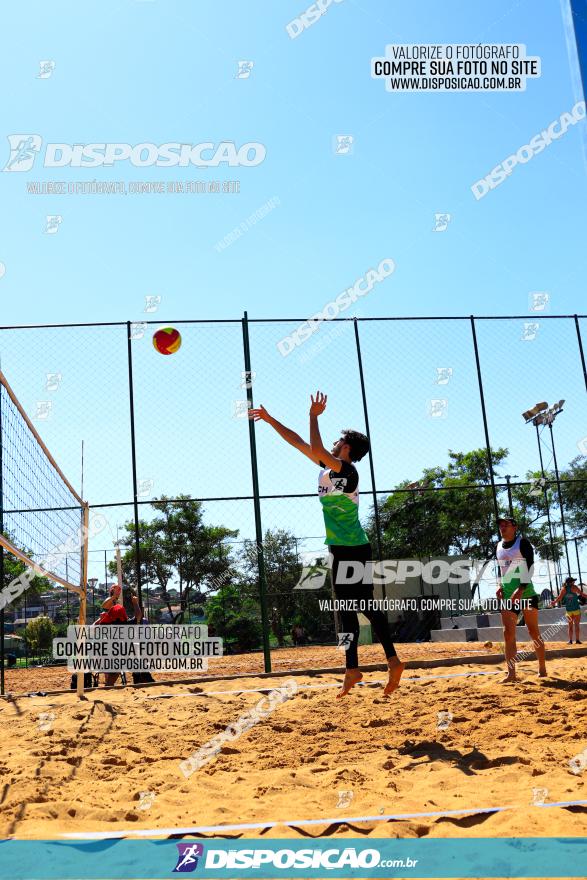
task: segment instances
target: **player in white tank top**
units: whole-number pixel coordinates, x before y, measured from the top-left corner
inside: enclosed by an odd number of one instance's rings
[[[539,676],[546,677],[545,650],[544,642],[540,633],[538,619],[538,599],[531,581],[530,576],[534,560],[533,548],[527,540],[517,534],[517,525],[513,517],[505,516],[499,518],[498,523],[501,539],[496,548],[496,557],[500,573],[500,584],[496,596],[502,602],[501,614],[504,632],[505,656],[507,667],[506,676],[501,683],[508,683],[517,681],[516,668],[517,645],[516,640],[516,629],[519,612],[523,610],[524,620],[534,646],[539,665]]]

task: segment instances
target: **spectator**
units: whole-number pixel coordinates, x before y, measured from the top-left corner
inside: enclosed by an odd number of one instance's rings
[[[308,641],[306,633],[304,627],[300,624],[295,624],[292,630],[292,638],[294,646],[302,646],[306,645]]]
[[[587,595],[581,588],[586,585],[580,584],[577,586],[575,578],[569,576],[565,580],[558,596],[553,603],[553,607],[559,604],[564,604],[566,611],[566,615],[568,626],[569,644],[573,644],[573,632],[574,630],[576,644],[582,644],[580,640],[580,626],[581,616],[580,597],[586,597]]]

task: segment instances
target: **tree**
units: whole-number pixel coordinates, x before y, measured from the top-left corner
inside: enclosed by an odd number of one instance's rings
[[[557,529],[553,528],[553,540],[551,541],[550,530],[548,524],[548,511],[551,516],[551,522],[556,522],[560,517],[553,512],[558,510],[558,499],[556,485],[554,485],[554,474],[545,473],[545,478],[540,471],[527,471],[526,476],[527,485],[512,487],[512,497],[515,510],[525,536],[529,538],[541,558],[556,561],[562,558],[564,551],[564,547],[561,541],[554,535]]]
[[[52,641],[56,634],[56,630],[51,621],[48,617],[37,617],[28,623],[25,629],[24,634],[30,652],[34,655],[39,654],[44,651],[49,651],[52,646]]]
[[[298,554],[296,538],[292,533],[281,529],[269,530],[265,534],[263,545],[267,590],[267,605],[271,629],[280,647],[285,645],[285,640],[296,623],[302,624],[309,636],[335,635],[331,617],[320,611],[319,600],[330,596],[329,586],[319,591],[294,591],[302,573],[303,566]],[[259,602],[257,551],[256,542],[248,540],[244,544],[240,559],[243,570],[242,586],[255,601]]]
[[[415,484],[405,481],[396,488],[414,487],[409,493],[400,492],[389,494],[380,509],[382,546],[384,558],[394,559],[456,554],[479,559],[490,559],[497,537],[497,528],[486,449],[479,449],[464,453],[449,451],[448,465],[425,469],[422,476]],[[530,495],[527,487],[515,487],[512,491],[515,515],[525,535],[536,545],[547,544],[547,527],[543,521],[544,515],[540,498]],[[503,447],[491,451],[494,468],[501,465],[507,457],[509,451]],[[376,546],[375,521],[372,513],[367,526],[371,542]]]
[[[259,608],[255,601],[235,585],[227,585],[220,588],[215,595],[208,598],[206,604],[206,616],[208,625],[215,635],[224,639],[226,643],[237,651],[246,651],[259,647],[262,641],[262,631]]]
[[[35,574],[29,578],[22,578],[21,584],[27,585],[13,601],[8,604],[18,609],[24,605],[24,593],[26,592],[27,604],[32,605],[40,601],[40,596],[54,587],[54,583],[46,577]],[[21,577],[27,570],[27,565],[4,549],[3,557],[4,561],[4,578],[0,589],[6,589],[12,582]],[[35,555],[27,547],[18,547],[24,554],[33,559]],[[8,532],[3,533],[15,546],[19,546],[14,537]],[[20,584],[13,589],[18,592]]]
[[[168,549],[158,524],[154,521],[148,522],[140,520],[138,524],[141,570],[141,583],[155,583],[160,587],[171,612],[170,603],[167,594],[168,585],[174,574],[172,562],[169,558]],[[120,546],[128,548],[121,556],[123,581],[136,591],[138,584],[136,564],[134,522],[128,522],[124,525],[125,533],[120,541]],[[109,563],[109,574],[117,576],[117,565],[114,561]]]
[[[572,460],[567,469],[560,473],[563,502],[565,509],[565,517],[568,530],[570,534],[581,536],[587,534],[587,456],[581,455]],[[565,483],[566,480],[574,482]]]
[[[177,501],[172,502],[164,496],[152,503],[152,507],[160,514],[151,521],[139,523],[139,537],[141,557],[141,578],[143,583],[147,581],[156,583],[161,587],[168,609],[171,614],[170,582],[178,588],[180,611],[175,617],[175,621],[182,619],[190,600],[200,603],[217,588],[218,579],[225,581],[232,564],[229,551],[225,543],[227,538],[237,536],[238,532],[222,526],[212,526],[204,524],[202,503],[182,494]],[[135,551],[134,522],[125,523],[125,534],[120,543],[127,549],[122,558],[123,578],[131,586],[136,588],[137,580]],[[112,574],[116,574],[116,562],[110,562],[109,569]]]
[[[267,602],[270,625],[280,647],[285,644],[285,634],[295,613],[295,601],[293,590],[299,579],[301,568],[297,552],[295,537],[290,533],[279,529],[274,531],[266,530],[263,545],[267,591]],[[244,542],[241,558],[244,569],[244,584],[251,596],[258,598],[257,542],[248,540]]]

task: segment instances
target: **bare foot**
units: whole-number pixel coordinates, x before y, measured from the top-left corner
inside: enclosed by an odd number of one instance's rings
[[[500,680],[500,683],[504,684],[513,683],[517,682],[517,677],[508,674],[504,679]]]
[[[539,669],[539,677],[545,677],[547,676],[547,672],[546,667],[544,667]]]
[[[353,686],[363,679],[363,675],[359,669],[351,669],[346,671],[345,676],[341,690],[337,695],[337,698],[347,695]]]
[[[384,689],[384,695],[389,695],[398,688],[401,677],[405,668],[405,664],[400,661],[397,657],[395,657],[388,660],[389,674],[388,682]]]

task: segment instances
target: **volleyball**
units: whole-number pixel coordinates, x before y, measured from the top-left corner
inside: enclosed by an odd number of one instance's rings
[[[178,330],[172,327],[162,327],[155,331],[153,335],[153,345],[158,352],[165,355],[169,355],[178,351],[182,343],[181,335]]]

